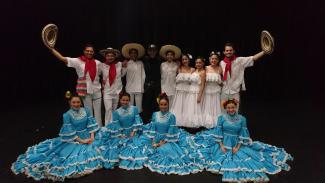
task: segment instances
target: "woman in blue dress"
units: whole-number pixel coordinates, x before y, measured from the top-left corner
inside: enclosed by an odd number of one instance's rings
[[[218,117],[217,127],[197,134],[194,139],[199,148],[200,154],[204,157],[206,170],[215,173],[219,173],[223,174],[222,180],[226,182],[249,182],[247,181],[266,182],[269,180],[266,174],[275,174],[283,170],[289,171],[290,167],[286,162],[293,159],[283,148],[280,148],[257,141],[252,141],[248,131],[245,117],[237,113],[236,108],[237,110],[238,101],[234,99],[228,99],[223,105],[227,113]]]
[[[161,94],[158,100],[160,111],[153,113],[151,123],[144,126],[144,135],[147,139],[148,151],[152,151],[149,155],[145,165],[147,167],[152,171],[162,174],[169,174],[186,175],[192,173],[196,173],[202,170],[203,167],[198,166],[192,159],[190,156],[192,150],[187,142],[187,140],[190,135],[186,132],[177,128],[176,124],[176,120],[175,115],[168,111],[169,106],[169,102],[168,98],[166,94]]]
[[[130,102],[130,96],[127,92],[120,95],[119,103],[120,101],[120,106],[117,110],[113,112],[112,121],[107,125],[101,129],[100,136],[102,137],[98,137],[102,140],[102,144],[100,147],[103,157],[104,167],[108,169],[113,168],[117,165],[121,168],[129,170],[137,169],[141,169],[147,157],[144,145],[139,137],[142,132],[142,125],[143,123],[141,118],[139,115],[138,108],[129,104]]]
[[[54,181],[64,181],[65,178],[76,178],[93,172],[93,171],[102,167],[101,157],[96,144],[98,143],[94,138],[95,132],[99,129],[95,119],[87,108],[82,108],[82,99],[78,96],[72,96],[69,98],[70,110],[63,114],[63,124],[59,133],[59,137],[46,140],[38,144],[28,148],[26,152],[18,157],[17,161],[13,163],[11,169],[15,174],[22,173],[37,180],[46,179],[50,179]]]

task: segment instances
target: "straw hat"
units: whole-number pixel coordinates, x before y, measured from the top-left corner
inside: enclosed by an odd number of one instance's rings
[[[166,54],[169,50],[170,51],[174,52],[175,56],[175,60],[176,59],[180,58],[181,54],[181,49],[174,45],[166,45],[162,47],[161,48],[159,53],[162,58],[166,59]]]
[[[120,56],[121,54],[119,50],[111,48],[111,47],[104,49],[103,49],[98,52],[101,54],[104,58],[107,53],[111,53],[115,54],[115,56],[116,58]]]
[[[49,24],[45,26],[42,31],[42,39],[44,44],[49,48],[54,48],[57,38],[58,32],[58,27],[54,24]]]
[[[271,54],[273,52],[274,48],[274,39],[268,31],[264,30],[263,32],[262,30],[261,37],[261,47],[263,51],[267,54]]]
[[[135,43],[129,43],[125,44],[122,48],[122,55],[126,58],[130,58],[129,53],[130,50],[133,49],[137,50],[138,52],[138,58],[139,58],[143,57],[145,53],[145,49],[141,44]]]

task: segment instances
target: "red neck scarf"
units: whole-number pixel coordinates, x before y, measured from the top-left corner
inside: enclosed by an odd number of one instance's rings
[[[116,66],[115,62],[108,62],[108,60],[106,60],[105,63],[106,64],[110,66],[109,69],[109,74],[108,79],[109,77],[109,82],[110,86],[112,85],[115,80],[116,76]]]
[[[224,72],[223,79],[224,81],[227,80],[228,71],[231,76],[231,70],[232,60],[233,62],[236,58],[236,57],[234,54],[232,57],[228,58],[229,57],[224,57],[223,61],[226,63],[225,71]]]
[[[82,61],[86,63],[85,64],[84,76],[85,78],[88,71],[90,76],[90,77],[93,82],[96,76],[97,69],[96,68],[96,63],[94,59],[90,59],[84,56],[82,56],[78,58]]]

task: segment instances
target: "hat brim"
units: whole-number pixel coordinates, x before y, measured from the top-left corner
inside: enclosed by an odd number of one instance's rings
[[[145,49],[141,44],[135,43],[127,43],[129,44],[125,44],[122,48],[122,55],[126,58],[130,58],[129,52],[132,48],[133,49],[137,50],[138,54],[138,58],[139,58],[143,57],[145,53]]]
[[[271,54],[274,50],[274,39],[268,31],[264,30],[263,32],[262,30],[261,37],[261,47],[264,52],[268,54]]]
[[[115,49],[102,49],[104,50],[100,50],[99,53],[101,55],[104,57],[105,57],[107,53],[111,53],[115,54],[115,57],[118,58],[121,54],[119,50]]]
[[[166,53],[170,51],[174,52],[175,56],[175,59],[179,59],[181,55],[181,49],[174,45],[166,45],[162,47],[161,48],[159,52],[160,56],[164,58],[165,60],[166,58]]]
[[[42,31],[42,38],[43,42],[46,46],[50,48],[54,48],[55,44],[57,40],[58,32],[58,27],[54,24],[49,24],[45,26]]]

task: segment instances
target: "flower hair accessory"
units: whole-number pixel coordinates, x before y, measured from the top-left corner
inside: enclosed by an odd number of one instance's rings
[[[65,98],[69,100],[72,96],[71,92],[70,91],[66,91],[65,96]]]
[[[160,94],[159,95],[156,99],[158,104],[159,104],[159,102],[163,97],[168,98],[167,94],[164,92]]]
[[[227,108],[226,107],[229,103],[233,103],[237,106],[239,103],[239,101],[237,99],[233,98],[232,99],[230,98],[228,99],[223,101],[222,104],[223,108]]]

